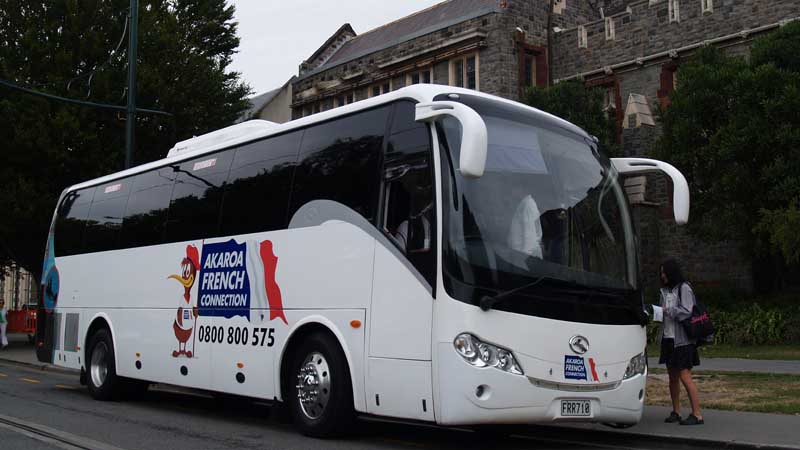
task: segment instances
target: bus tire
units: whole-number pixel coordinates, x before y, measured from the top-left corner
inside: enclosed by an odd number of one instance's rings
[[[333,337],[326,333],[315,332],[302,341],[292,354],[291,364],[288,376],[289,395],[287,401],[293,422],[304,435],[321,438],[338,436],[347,433],[354,418],[353,395],[350,374],[344,353]]]
[[[116,375],[115,359],[113,343],[110,333],[107,329],[103,328],[95,332],[90,339],[89,348],[87,376],[87,386],[90,393],[94,399],[104,401],[113,400],[117,398],[123,381]]]

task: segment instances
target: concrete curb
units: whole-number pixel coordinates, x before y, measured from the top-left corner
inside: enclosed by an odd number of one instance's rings
[[[534,425],[537,432],[533,436],[542,436],[538,429],[543,428],[569,430],[572,436],[580,436],[581,441],[591,441],[591,435],[597,436],[600,435],[606,439],[613,438],[623,438],[627,440],[643,441],[643,443],[652,442],[654,437],[660,440],[667,440],[673,443],[694,447],[701,447],[713,449],[740,450],[800,450],[800,446],[792,446],[756,443],[752,442],[736,441],[732,441],[704,438],[698,438],[656,433],[650,434],[625,431],[600,430],[596,429],[573,427],[557,426],[546,426]]]
[[[737,441],[730,441],[700,438],[682,437],[660,434],[644,434],[638,433],[626,432],[621,434],[625,434],[641,438],[651,439],[654,437],[685,445],[718,449],[743,450],[757,449],[764,450],[800,450],[800,446],[787,446]],[[602,431],[606,433],[613,433],[615,432]]]
[[[64,368],[44,363],[32,363],[26,362],[5,358],[0,355],[0,362],[26,367],[43,371],[55,372],[72,375],[79,375],[81,371],[73,369]]]

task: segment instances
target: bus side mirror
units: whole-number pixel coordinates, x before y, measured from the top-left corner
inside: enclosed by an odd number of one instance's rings
[[[611,158],[611,161],[618,173],[623,175],[656,172],[663,172],[671,178],[673,185],[673,211],[676,224],[683,225],[688,222],[690,207],[690,196],[688,184],[682,173],[672,165],[661,161],[651,159],[639,158]]]
[[[445,116],[451,116],[459,121],[462,131],[459,164],[459,169],[463,176],[477,178],[483,175],[486,163],[488,142],[487,131],[485,123],[479,114],[467,106],[460,103],[447,101],[437,101],[428,103],[421,103],[416,106],[415,120],[419,122],[433,122]]]

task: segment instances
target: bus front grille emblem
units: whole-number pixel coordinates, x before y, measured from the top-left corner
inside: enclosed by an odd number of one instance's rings
[[[580,335],[576,335],[569,339],[569,345],[573,352],[577,354],[582,354],[586,353],[589,349],[589,344],[588,339]]]

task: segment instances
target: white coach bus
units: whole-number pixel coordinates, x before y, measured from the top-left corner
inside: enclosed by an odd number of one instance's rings
[[[670,165],[647,159],[606,159],[591,136],[570,123],[521,104],[469,90],[437,85],[417,85],[280,125],[254,120],[178,143],[164,159],[73,186],[63,192],[54,215],[45,257],[37,349],[39,361],[80,370],[92,396],[103,401],[151,383],[164,383],[285,403],[300,430],[315,437],[336,434],[358,413],[446,424],[542,423],[564,421],[637,423],[642,415],[646,373],[644,316],[637,264],[637,243],[627,199],[618,175],[662,170],[672,178],[676,221],[687,222],[689,202],[686,180]]]

